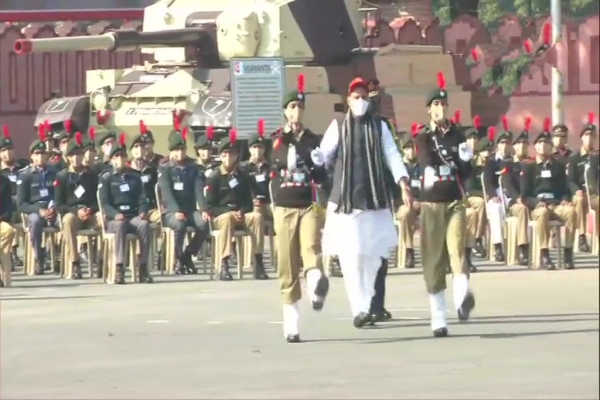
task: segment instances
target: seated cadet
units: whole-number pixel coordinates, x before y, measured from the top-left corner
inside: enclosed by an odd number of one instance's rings
[[[594,143],[596,136],[596,127],[593,123],[593,118],[582,130],[580,134],[582,145],[579,151],[572,154],[569,159],[567,171],[570,189],[574,206],[577,214],[577,221],[576,226],[579,231],[579,250],[582,252],[591,252],[586,238],[587,226],[588,203],[585,184],[586,184],[585,178],[586,170],[590,164],[590,159],[598,152],[594,148]]]
[[[95,144],[95,128],[91,127],[87,135],[83,137],[83,145],[85,153],[83,159],[83,165],[91,169],[93,169],[95,163],[99,161],[96,151]]]
[[[531,213],[531,219],[537,222],[535,229],[541,252],[541,267],[549,270],[556,268],[549,255],[550,228],[549,221],[554,220],[561,220],[565,225],[564,252],[564,263],[566,269],[573,269],[573,246],[575,231],[576,216],[575,209],[570,202],[570,194],[566,174],[565,165],[552,156],[551,134],[546,131],[542,131],[534,142],[537,154],[535,162],[523,165],[520,183],[522,201],[529,206]]]
[[[569,131],[567,126],[563,124],[557,124],[552,129],[552,133],[553,157],[565,165],[567,165],[568,160],[572,153],[572,150],[569,149],[567,145],[568,139],[568,135]],[[546,131],[550,124],[550,119],[547,118],[545,121],[545,126],[544,128]]]
[[[478,143],[480,139],[479,130],[481,125],[479,116],[475,116],[473,119],[473,126],[465,131],[465,137],[467,145],[472,149],[475,154],[478,147]]]
[[[181,133],[177,132],[169,137],[168,147],[170,152],[168,161],[162,163],[159,169],[159,175],[158,182],[161,195],[165,226],[173,229],[175,236],[175,251],[177,262],[175,269],[176,274],[183,274],[188,273],[197,274],[197,270],[193,263],[192,256],[197,254],[209,234],[209,215],[206,211],[202,180],[193,161],[186,156],[187,127]],[[194,228],[194,233],[192,239],[184,251],[183,246],[187,227]]]
[[[3,134],[0,138],[0,175],[4,176],[9,180],[12,199],[12,204],[11,208],[13,211],[11,218],[6,222],[13,224],[21,223],[21,218],[17,209],[15,200],[17,188],[17,182],[20,171],[28,166],[27,160],[16,160],[14,156],[14,145],[7,126],[3,126]],[[22,266],[22,260],[17,256],[18,242],[18,238],[15,234],[15,241],[12,246],[11,256],[13,261],[13,266]]]
[[[401,203],[396,213],[398,221],[399,239],[399,249],[400,243],[404,243],[406,250],[404,268],[415,268],[414,237],[418,215],[420,210],[420,205],[418,201],[421,188],[421,172],[413,139],[418,134],[419,124],[413,124],[412,129],[413,137],[402,144],[403,160],[411,180],[411,190],[414,199],[412,209]]]
[[[49,163],[55,167],[56,171],[60,171],[68,167],[65,155],[68,145],[70,141],[73,137],[73,128],[71,119],[63,122],[63,127],[56,133],[55,137],[58,144],[58,152],[54,156],[50,158]]]
[[[45,225],[55,225],[57,215],[54,200],[54,184],[56,173],[55,169],[47,164],[49,155],[47,149],[45,127],[41,126],[39,134],[40,138],[35,140],[30,147],[32,165],[20,173],[17,183],[17,205],[19,212],[26,214],[30,242],[36,262],[35,269],[35,274],[40,275],[44,273],[45,249],[43,245],[43,229]]]
[[[216,238],[216,250],[215,259],[221,262],[220,279],[230,282],[233,278],[229,270],[229,260],[232,253],[232,241],[236,227],[246,227],[252,238],[252,248],[255,255],[256,269],[256,279],[264,277],[265,273],[262,257],[262,250],[258,246],[258,242],[264,239],[264,226],[261,214],[253,212],[254,208],[252,189],[254,185],[250,177],[238,168],[237,162],[239,153],[235,129],[231,129],[229,138],[224,138],[219,144],[219,150],[221,165],[208,179],[206,190],[206,203],[207,209],[213,221],[213,227],[219,232]]]
[[[147,162],[157,170],[159,165],[164,158],[164,155],[154,153],[154,147],[155,143],[153,133],[149,130],[146,131],[147,138],[145,158]]]
[[[472,251],[475,250],[477,257],[485,257],[486,253],[483,244],[482,239],[486,221],[484,196],[481,178],[486,164],[493,148],[493,138],[482,137],[477,144],[476,155],[472,164],[472,172],[464,185],[465,193],[469,205],[466,210],[466,243],[465,258],[470,271],[477,272],[477,268],[473,264],[471,260]]]
[[[126,247],[126,238],[128,233],[137,234],[140,246],[139,269],[141,283],[153,283],[147,264],[152,235],[148,215],[149,210],[146,196],[143,190],[143,185],[139,174],[131,171],[127,166],[127,150],[125,142],[125,134],[120,134],[119,143],[114,144],[108,154],[112,167],[101,175],[98,187],[101,204],[108,231],[115,234],[116,275],[115,284],[125,284],[125,276],[124,265],[127,260]]]
[[[194,147],[197,155],[196,162],[199,172],[202,178],[203,183],[205,183],[207,179],[218,166],[218,162],[213,157],[213,151],[214,129],[212,126],[207,127],[205,135],[200,135],[197,139]]]
[[[0,287],[10,286],[11,272],[12,268],[11,249],[16,231],[10,224],[13,212],[13,202],[11,192],[11,181],[4,175],[0,173]]]
[[[590,194],[590,198],[589,200],[591,208],[596,211],[596,239],[599,240],[600,230],[599,190],[600,180],[600,153],[595,153],[590,160],[590,165],[588,171],[587,170],[589,186],[588,189]]]
[[[529,210],[526,204],[523,203],[520,192],[520,177],[523,164],[536,162],[534,158],[529,157],[529,133],[531,122],[531,118],[527,118],[525,124],[525,129],[513,141],[513,158],[510,160],[505,160],[501,165],[501,181],[508,208],[508,215],[517,218],[517,227],[518,263],[522,266],[527,266],[529,257],[529,239],[528,235],[529,215]]]
[[[149,210],[148,217],[149,222],[155,224],[160,223],[161,219],[161,213],[156,203],[155,187],[157,183],[157,179],[158,172],[157,168],[148,162],[144,156],[147,150],[146,146],[148,137],[144,129],[142,132],[135,136],[130,146],[131,158],[129,165],[131,171],[139,173],[142,183],[145,197],[146,195]]]
[[[116,132],[108,131],[103,131],[103,132],[96,134],[97,142],[97,146],[99,146],[101,150],[101,157],[95,162],[94,169],[98,175],[102,175],[106,171],[112,170],[113,166],[112,168],[110,157],[112,147],[116,145],[118,148],[117,137]]]
[[[73,266],[71,279],[82,279],[77,242],[77,235],[80,229],[91,229],[97,226],[96,214],[98,210],[97,198],[98,176],[87,167],[83,165],[84,148],[81,133],[76,133],[75,138],[69,142],[64,154],[67,159],[68,167],[57,173],[54,190],[54,197],[57,210],[62,220],[62,239],[64,243],[64,252],[65,262],[70,262]]]

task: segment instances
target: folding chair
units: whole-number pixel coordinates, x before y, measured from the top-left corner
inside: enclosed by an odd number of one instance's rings
[[[535,229],[537,222],[530,219],[528,226],[529,230],[530,244],[529,267],[532,269],[539,269],[541,261],[541,257],[540,253],[541,247]],[[561,269],[563,265],[563,245],[561,228],[565,225],[560,221],[552,220],[550,223],[550,231],[556,231],[558,259],[558,268]]]
[[[592,226],[591,233],[591,255],[599,255],[599,234],[597,224],[597,219],[596,210],[592,208],[590,200],[591,198],[591,192],[589,183],[594,178],[590,177],[591,171],[589,164],[585,168],[584,176],[586,189],[586,194],[588,201],[588,213],[589,217],[592,221],[591,226]],[[591,224],[585,224],[589,226]]]
[[[243,239],[249,237],[250,233],[245,229],[236,229],[234,232],[234,238],[236,246],[237,268],[237,275],[239,280],[243,279],[244,270],[243,255]],[[216,240],[219,231],[213,228],[212,219],[209,224],[211,243],[211,259],[210,278],[212,281],[217,270],[220,272],[220,264],[222,260],[218,260],[216,257]],[[252,260],[252,273],[255,274],[256,270],[256,263]],[[203,259],[207,259],[206,250],[203,253]],[[206,188],[204,190],[206,193]]]
[[[24,245],[24,249],[25,257],[24,255],[25,275],[35,275],[35,267],[36,255],[29,239],[29,227],[27,223],[27,216],[25,213],[21,213],[23,231],[25,236]],[[44,226],[43,231],[42,242],[47,249],[48,245],[50,249],[50,258],[52,271],[55,272],[55,268],[57,264],[55,244],[58,239],[57,235],[61,232],[56,226]]]
[[[107,231],[106,226],[106,218],[100,198],[100,192],[97,190],[97,198],[101,216],[100,220],[101,224],[101,231],[103,270],[103,282],[111,284],[115,283],[116,273],[115,244],[115,235]],[[126,244],[129,257],[129,265],[131,272],[131,282],[134,283],[138,281],[139,273],[139,268],[136,249],[136,246],[139,246],[139,241],[137,235],[133,234],[127,234],[126,239]]]

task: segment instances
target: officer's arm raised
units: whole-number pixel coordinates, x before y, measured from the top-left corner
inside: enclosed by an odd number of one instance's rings
[[[166,212],[170,213],[174,213],[181,212],[179,205],[175,198],[173,191],[173,185],[170,178],[169,168],[164,166],[160,166],[158,173],[158,184],[163,204],[161,206],[165,208]]]

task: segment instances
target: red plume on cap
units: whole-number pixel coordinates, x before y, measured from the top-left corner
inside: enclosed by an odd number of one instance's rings
[[[186,127],[184,127],[181,133],[181,135],[184,141],[188,140],[187,139],[188,133],[188,128]]]
[[[88,134],[92,142],[95,140],[95,129],[94,127],[90,127],[88,131]]]
[[[594,112],[589,112],[588,117],[588,124],[590,125],[594,125],[595,121],[595,116]],[[5,135],[6,137],[6,132]]]
[[[530,117],[526,117],[525,122],[525,132],[529,132],[531,127],[532,122],[532,118]]]
[[[413,138],[417,136],[418,134],[419,128],[419,124],[415,122],[411,126],[411,130],[412,136]]]
[[[119,137],[119,142],[121,147],[126,147],[126,137],[125,133],[121,133]]]
[[[528,55],[532,55],[533,51],[533,44],[531,40],[529,39],[527,39],[524,43],[524,47],[526,52]]]
[[[51,132],[51,126],[48,120],[46,120],[44,121],[44,125],[45,133],[46,135]]]
[[[229,133],[230,143],[235,143],[237,139],[237,130],[235,128],[231,128]]]
[[[437,76],[438,84],[438,85],[441,90],[445,90],[446,86],[446,82],[444,74],[441,72],[439,72]]]
[[[552,28],[551,23],[547,22],[543,25],[542,30],[542,35],[543,43],[546,45],[550,45],[552,41]]]
[[[181,127],[181,123],[180,118],[177,112],[177,110],[173,110],[173,125],[176,131],[180,131]]]
[[[143,120],[140,120],[139,123],[139,130],[142,135],[146,135],[148,130]]]
[[[471,56],[473,60],[475,63],[479,62],[479,54],[476,48],[472,48],[474,49],[471,49]]]
[[[10,133],[8,125],[3,125],[3,134],[6,139],[9,139],[10,137]]]
[[[493,142],[495,137],[496,130],[495,127],[491,126],[490,126],[487,131],[489,140]]]
[[[64,127],[67,133],[72,133],[73,127],[73,125],[72,120],[68,120],[64,122]]]
[[[481,117],[479,115],[475,115],[473,119],[473,127],[477,130],[479,130],[481,127]]]
[[[305,91],[305,78],[304,74],[299,74],[297,80],[297,91],[300,93],[304,93]]]
[[[214,127],[212,126],[208,126],[206,129],[206,136],[209,141],[212,141],[214,138]]]
[[[78,146],[82,146],[83,143],[82,136],[81,132],[76,132],[75,135],[75,140]]]
[[[460,125],[461,117],[461,112],[460,110],[456,110],[454,114],[454,122],[459,125]]]
[[[551,126],[551,119],[549,118],[545,118],[543,125],[543,131],[546,132],[550,132]]]
[[[502,117],[502,123],[504,131],[507,132],[509,131],[508,119],[507,118],[504,114]]]
[[[46,140],[46,131],[47,127],[46,122],[38,125],[38,134],[39,138],[42,142]]]
[[[257,130],[259,137],[264,138],[265,130],[265,123],[264,119],[259,119],[258,122]]]

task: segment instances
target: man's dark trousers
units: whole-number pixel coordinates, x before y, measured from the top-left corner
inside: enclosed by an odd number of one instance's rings
[[[382,262],[380,267],[377,273],[375,284],[375,294],[372,299],[371,304],[370,312],[373,314],[382,314],[385,310],[384,305],[385,301],[386,281],[387,274],[388,270],[388,261],[386,258],[382,258]]]

